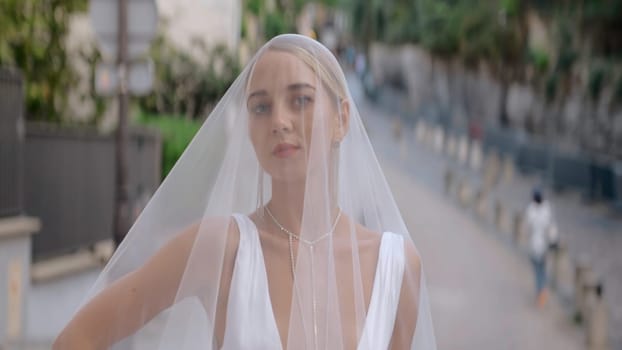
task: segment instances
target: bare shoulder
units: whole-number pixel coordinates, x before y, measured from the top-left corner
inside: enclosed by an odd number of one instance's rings
[[[228,238],[234,238],[238,241],[239,231],[237,225],[233,217],[210,217],[194,222],[182,230],[172,238],[171,242],[177,242],[181,245],[191,244],[196,240],[198,236],[209,238],[212,237],[214,238],[226,231]]]
[[[421,267],[421,258],[419,253],[412,239],[408,236],[403,236],[404,240],[404,252],[409,271],[420,271]],[[379,246],[382,238],[382,233],[370,229],[364,226],[357,223],[356,226],[357,235],[360,243],[367,242]]]
[[[356,233],[357,239],[360,243],[369,243],[374,242],[379,245],[381,240],[382,234],[379,232],[371,229],[355,221],[354,228]]]
[[[404,247],[406,262],[408,266],[411,271],[420,271],[422,262],[421,261],[421,257],[414,243],[410,237],[404,237]]]

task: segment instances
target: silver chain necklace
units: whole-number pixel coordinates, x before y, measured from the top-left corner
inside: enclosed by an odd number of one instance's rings
[[[314,240],[308,240],[290,231],[283,226],[279,222],[273,215],[267,206],[264,207],[272,220],[282,232],[286,233],[289,236],[297,240],[310,246],[314,245],[325,238],[329,235],[332,234],[336,226],[341,215],[341,211],[340,210],[331,228],[331,230],[319,237]]]
[[[280,230],[288,235],[289,250],[293,284],[295,290],[294,292],[297,296],[297,300],[299,312],[302,312],[302,308],[300,299],[300,295],[298,292],[295,274],[293,246],[293,238],[309,246],[311,261],[311,279],[313,319],[314,343],[314,349],[318,347],[317,341],[318,336],[317,315],[317,305],[315,289],[314,254],[314,245],[328,236],[333,233],[341,215],[341,211],[340,210],[332,226],[330,231],[311,241],[305,239],[283,227],[274,216],[266,205],[265,208],[272,220]]]

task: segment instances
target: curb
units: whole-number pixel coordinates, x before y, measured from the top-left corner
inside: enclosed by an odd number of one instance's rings
[[[90,270],[104,266],[114,252],[114,244],[112,240],[107,240],[96,243],[92,249],[78,251],[78,252],[48,259],[37,262],[32,265],[30,277],[33,284],[44,283],[65,277],[74,274]]]

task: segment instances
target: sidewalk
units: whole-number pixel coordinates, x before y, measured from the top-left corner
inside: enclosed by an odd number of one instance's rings
[[[542,311],[535,308],[532,277],[529,265],[518,256],[507,250],[503,244],[486,232],[466,214],[443,197],[380,156],[384,171],[406,223],[422,257],[427,278],[436,335],[439,349],[509,349],[525,350],[534,349],[562,349],[566,350],[583,349],[584,340],[580,328],[573,325],[568,316],[556,299],[552,299]]]
[[[585,206],[576,194],[569,192],[550,196],[560,228],[560,233],[568,244],[569,252],[573,258],[585,256],[597,274],[603,277],[605,299],[610,308],[609,331],[612,349],[622,349],[622,325],[622,303],[618,302],[622,297],[622,276],[619,272],[622,267],[622,259],[618,256],[622,248],[622,220],[612,216],[601,206]],[[403,131],[401,145],[395,141],[388,126],[398,115],[396,106],[400,106],[399,97],[384,93],[379,104],[373,105],[356,98],[378,154],[412,176],[418,182],[439,195],[444,192],[443,176],[446,169],[460,167],[452,160],[414,142],[414,130]],[[501,200],[513,210],[522,210],[529,201],[532,188],[536,184],[537,179],[525,177],[516,172],[511,182],[496,187],[491,194],[490,201]],[[514,254],[522,258],[526,267],[529,263],[522,254]],[[360,91],[354,94],[360,97]],[[351,84],[351,89],[357,89]],[[393,112],[386,112],[390,108]]]
[[[23,350],[35,350],[50,349],[53,341],[70,319],[82,302],[88,291],[94,283],[101,270],[97,268],[57,279],[32,285],[28,295],[26,336],[27,346]]]

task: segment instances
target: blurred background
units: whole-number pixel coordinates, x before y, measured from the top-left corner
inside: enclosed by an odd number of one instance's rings
[[[71,316],[111,254],[208,115],[256,50],[274,35],[297,32],[321,41],[341,62],[352,93],[411,234],[424,259],[439,349],[622,349],[622,93],[622,0],[531,1],[507,0],[51,0],[0,0],[0,349],[46,349]],[[537,187],[551,206],[558,236],[546,255],[550,297],[546,305],[537,305],[530,255],[530,232],[525,211]]]

